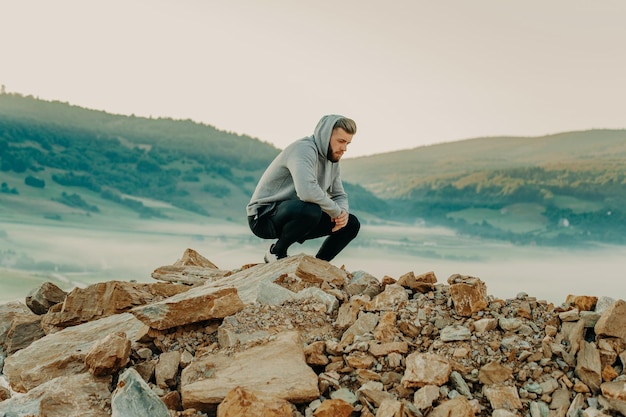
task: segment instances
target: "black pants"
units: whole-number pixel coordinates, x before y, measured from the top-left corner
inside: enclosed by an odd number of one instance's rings
[[[302,243],[307,240],[327,236],[316,255],[317,258],[330,261],[339,253],[355,238],[359,231],[361,225],[355,215],[349,214],[349,220],[345,227],[333,232],[334,224],[328,214],[322,211],[319,205],[298,200],[287,200],[279,203],[271,210],[258,216],[248,216],[249,227],[255,235],[264,239],[278,239],[274,246],[273,252],[280,256],[286,256],[288,248],[296,242]]]

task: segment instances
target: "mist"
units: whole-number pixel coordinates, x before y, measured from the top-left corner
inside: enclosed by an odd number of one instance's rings
[[[14,223],[0,223],[0,302],[22,299],[42,282],[50,281],[67,291],[108,280],[155,282],[150,273],[158,267],[175,263],[187,248],[194,249],[221,269],[234,270],[247,264],[263,262],[263,255],[270,242],[254,237],[246,226],[226,222],[201,224],[160,221],[143,221],[130,225],[110,225],[98,228],[73,227],[62,225],[30,225]],[[485,282],[489,294],[497,298],[512,298],[521,293],[560,305],[569,294],[626,298],[622,266],[626,248],[611,246],[596,247],[592,249],[565,249],[528,246],[522,247],[505,243],[460,236],[448,229],[417,226],[373,225],[363,224],[359,237],[331,263],[350,272],[365,271],[380,279],[386,276],[396,279],[410,271],[418,275],[432,270],[440,283],[446,284],[449,276],[456,274],[478,277]],[[290,255],[302,253],[314,255],[322,241],[318,239],[291,246]]]

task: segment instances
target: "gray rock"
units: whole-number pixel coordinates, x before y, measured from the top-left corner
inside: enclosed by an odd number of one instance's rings
[[[319,288],[315,287],[308,287],[296,293],[295,298],[300,299],[308,298],[316,300],[324,304],[328,313],[331,313],[337,310],[339,305],[337,298],[332,295],[327,293]]]
[[[121,375],[116,389],[113,394],[111,402],[112,413],[111,417],[143,417],[147,416],[154,417],[170,417],[168,409],[158,396],[154,393],[140,375],[133,368],[129,368]]]
[[[442,329],[440,336],[441,340],[445,342],[454,341],[460,341],[469,340],[471,336],[471,333],[469,329],[461,325],[456,324],[452,325],[446,327]]]
[[[287,301],[291,300],[295,298],[295,293],[282,286],[270,281],[263,281],[259,283],[256,301],[263,304],[274,305],[279,305]]]
[[[453,387],[462,395],[469,399],[473,399],[471,391],[468,385],[460,373],[456,371],[452,371],[450,375],[450,381]]]

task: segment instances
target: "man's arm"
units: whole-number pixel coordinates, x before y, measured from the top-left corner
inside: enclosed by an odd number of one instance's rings
[[[334,179],[330,191],[330,198],[338,204],[340,208],[344,211],[349,212],[349,206],[347,193],[345,192],[340,176],[339,167],[337,173]]]
[[[338,203],[329,197],[325,190],[321,188],[317,180],[317,151],[313,148],[302,147],[300,151],[291,155],[288,161],[287,166],[292,176],[297,196],[303,201],[318,204],[324,212],[328,213],[332,218],[338,217],[341,213],[342,209]]]

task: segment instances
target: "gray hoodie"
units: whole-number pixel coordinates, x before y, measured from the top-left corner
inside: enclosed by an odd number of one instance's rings
[[[317,204],[332,218],[339,216],[342,210],[348,212],[348,199],[341,181],[339,163],[334,163],[327,159],[327,154],[334,123],[344,116],[336,115],[325,115],[318,123],[312,135],[296,141],[286,147],[271,163],[262,176],[247,206],[247,216],[255,216],[261,207],[269,208],[277,202],[299,199],[303,201]]]

